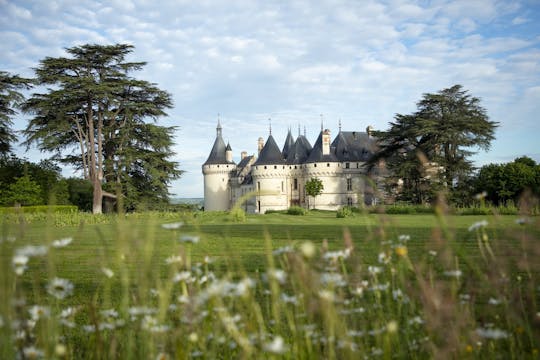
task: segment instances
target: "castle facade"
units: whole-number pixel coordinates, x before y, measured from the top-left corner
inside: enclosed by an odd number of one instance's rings
[[[289,129],[283,148],[279,148],[271,133],[265,143],[263,138],[258,139],[258,156],[252,155],[242,152],[240,161],[237,165],[233,160],[232,147],[223,141],[221,125],[218,120],[215,140],[207,160],[202,166],[204,178],[204,210],[209,211],[220,211],[229,210],[238,203],[248,213],[264,213],[268,210],[285,210],[292,206],[297,206],[327,210],[336,210],[344,206],[352,206],[375,205],[379,200],[379,191],[382,186],[382,174],[381,167],[375,167],[369,172],[365,164],[377,149],[377,143],[369,126],[365,132],[339,130],[337,135],[332,141],[329,129],[322,130],[312,147],[305,135],[299,134],[295,140]],[[306,195],[305,184],[312,178],[321,179],[323,186],[322,194],[314,198]]]

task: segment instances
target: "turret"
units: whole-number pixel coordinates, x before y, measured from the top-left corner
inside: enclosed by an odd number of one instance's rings
[[[218,119],[218,124],[216,128],[216,138],[208,158],[201,168],[204,176],[204,202],[205,210],[210,211],[216,210],[219,211],[228,210],[230,207],[230,192],[229,185],[230,175],[236,166],[232,159],[232,150],[230,145],[225,145],[222,136],[222,128]]]
[[[264,147],[264,139],[261,137],[259,137],[258,140],[258,155],[260,155],[260,153]]]

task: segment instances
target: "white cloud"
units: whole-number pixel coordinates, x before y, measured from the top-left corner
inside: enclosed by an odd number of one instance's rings
[[[223,132],[238,157],[239,150],[256,151],[256,139],[268,133],[267,117],[273,118],[274,135],[281,145],[288,126],[306,125],[309,138],[312,142],[318,133],[321,112],[334,134],[340,117],[345,129],[363,129],[369,124],[383,130],[396,113],[409,113],[423,94],[459,83],[481,98],[493,119],[503,124],[493,147],[492,158],[501,158],[519,133],[518,151],[536,147],[530,133],[537,133],[538,91],[540,84],[540,37],[535,26],[540,20],[526,3],[491,0],[439,0],[431,2],[401,0],[260,2],[144,0],[95,2],[90,0],[71,2],[10,2],[0,0],[0,39],[4,51],[0,63],[1,69],[27,76],[44,56],[65,56],[63,48],[86,43],[131,43],[136,48],[129,60],[149,62],[142,72],[133,75],[156,83],[173,94],[175,107],[163,124],[181,126],[177,138],[176,157],[188,173],[172,187],[180,195],[202,196],[202,177],[199,164],[205,159],[213,141],[217,112],[222,113]],[[16,124],[20,129],[25,124],[22,117]],[[512,127],[519,119],[519,130]]]

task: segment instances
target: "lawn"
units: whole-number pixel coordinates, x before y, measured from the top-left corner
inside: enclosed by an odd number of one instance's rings
[[[12,358],[33,350],[47,358],[197,358],[251,358],[281,356],[287,358],[429,357],[450,356],[533,358],[538,354],[539,323],[539,219],[513,216],[459,216],[363,214],[341,219],[332,212],[313,211],[303,217],[282,214],[250,215],[240,224],[226,214],[188,214],[162,213],[132,214],[114,219],[105,217],[96,225],[90,216],[77,218],[77,226],[69,226],[73,219],[34,219],[7,221],[2,224],[1,265],[0,358]],[[47,245],[46,255],[28,255],[23,274],[15,275],[14,256],[27,245]],[[50,284],[53,278],[67,279],[74,289],[60,283],[57,289],[67,291],[56,298]],[[45,305],[47,316],[37,317],[31,311],[33,305]],[[76,313],[62,317],[67,308]],[[70,239],[64,247],[60,239]]]

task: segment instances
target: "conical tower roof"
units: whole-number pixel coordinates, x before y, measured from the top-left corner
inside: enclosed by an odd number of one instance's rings
[[[267,139],[266,143],[261,151],[257,160],[254,165],[282,164],[284,163],[284,159],[281,151],[280,151],[278,146],[272,135],[269,135],[268,139]]]
[[[216,138],[213,146],[209,156],[205,163],[202,165],[225,164],[230,164],[235,162],[228,162],[226,159],[226,153],[227,147],[222,137],[222,130],[219,120],[216,130]]]
[[[290,149],[293,147],[295,142],[290,130],[289,128],[287,135],[284,146],[283,145],[282,154],[284,159],[287,159]]]
[[[324,162],[337,162],[339,161],[335,155],[334,150],[335,150],[332,146],[328,155],[323,155],[323,150],[322,139],[323,131],[321,131],[311,151],[309,156],[305,162],[307,163]]]

